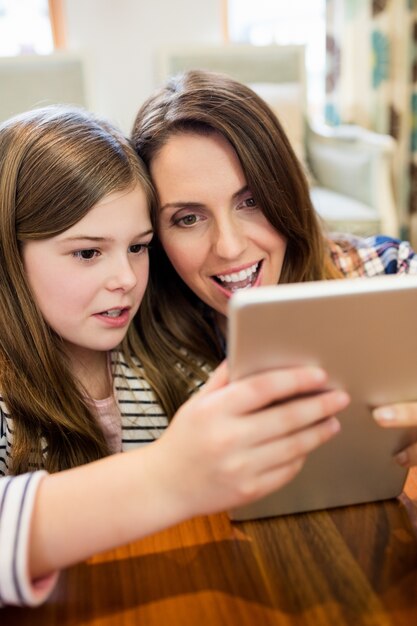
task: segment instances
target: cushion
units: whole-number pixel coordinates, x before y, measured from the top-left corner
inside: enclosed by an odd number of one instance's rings
[[[311,187],[310,194],[314,208],[330,230],[341,232],[348,232],[353,234],[365,236],[379,233],[381,228],[380,221],[380,216],[376,210],[365,204],[357,200],[329,189],[321,187]]]
[[[305,145],[304,99],[303,86],[299,83],[270,83],[256,82],[248,84],[270,107],[278,118],[283,127],[298,158],[301,163],[308,178],[310,177],[307,165]]]

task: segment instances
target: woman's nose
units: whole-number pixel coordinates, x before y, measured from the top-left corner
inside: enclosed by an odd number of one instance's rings
[[[247,233],[242,226],[238,224],[233,219],[228,219],[219,224],[215,230],[213,245],[215,251],[218,256],[227,259],[233,259],[238,258],[247,247],[248,239]]]

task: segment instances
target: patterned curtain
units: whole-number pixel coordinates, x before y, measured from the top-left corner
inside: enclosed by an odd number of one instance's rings
[[[326,7],[326,123],[333,125],[348,123],[357,124],[377,132],[391,134],[397,142],[393,175],[403,237],[412,237],[415,246],[417,239],[417,0],[326,0]]]

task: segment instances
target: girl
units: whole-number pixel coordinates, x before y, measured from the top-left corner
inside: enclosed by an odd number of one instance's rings
[[[327,418],[346,406],[349,397],[341,392],[322,392],[327,376],[315,367],[270,372],[228,385],[226,365],[221,366],[206,386],[179,410],[166,433],[167,420],[147,381],[153,373],[151,358],[141,367],[138,338],[131,321],[139,307],[148,279],[148,251],[153,231],[149,215],[154,193],[133,148],[114,128],[80,110],[63,107],[49,107],[18,116],[0,125],[0,474],[0,603],[37,604],[47,596],[60,568],[195,515],[218,511],[245,503],[285,484],[299,471],[308,452],[337,433],[336,418]],[[301,394],[308,395],[281,408],[280,401]],[[195,387],[200,381],[187,379]],[[152,445],[137,447],[150,440]]]
[[[160,382],[171,390],[172,403],[164,407],[170,416],[188,395],[190,385],[185,375],[180,379],[174,364],[181,363],[181,370],[203,378],[202,363],[215,367],[224,356],[228,299],[235,290],[271,284],[395,273],[416,273],[417,258],[408,243],[382,237],[361,240],[347,236],[334,240],[324,235],[310,199],[307,181],[280,123],[266,104],[250,89],[226,76],[206,71],[191,71],[172,79],[147,100],[138,113],[133,132],[135,147],[149,169],[158,195],[158,208],[156,218],[158,238],[152,250],[151,279],[145,302],[139,313],[139,332],[148,353],[157,340],[163,347],[156,357],[164,374]],[[377,408],[373,415],[384,427],[417,424],[417,404]],[[417,464],[417,444],[398,455],[397,460],[404,465]]]

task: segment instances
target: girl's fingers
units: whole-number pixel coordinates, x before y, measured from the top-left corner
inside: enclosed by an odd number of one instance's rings
[[[335,390],[336,391],[322,392],[314,395],[292,400],[266,409],[253,416],[247,416],[246,433],[247,441],[255,445],[294,433],[341,411],[350,403],[349,395],[343,391]]]
[[[231,507],[244,505],[254,501],[282,487],[291,481],[301,470],[305,462],[305,457],[300,457],[293,461],[278,467],[274,467],[268,471],[266,471],[260,476],[253,477],[252,480],[246,480],[238,491],[235,503],[230,505]]]
[[[340,425],[337,419],[332,417],[299,432],[253,448],[232,456],[224,466],[227,484],[236,484],[236,492],[239,502],[248,502],[260,497],[273,488],[277,488],[287,483],[301,468],[310,452],[329,440],[339,432]],[[265,487],[274,475],[274,483],[271,489]]]
[[[407,403],[404,403],[379,407],[372,412],[374,418],[381,426],[386,427],[417,426],[417,402],[411,402]]]
[[[317,390],[323,386],[327,378],[326,374],[322,369],[315,367],[301,367],[288,369],[272,370],[244,378],[237,381],[232,381],[227,387],[222,390],[223,396],[224,409],[237,414],[248,414],[275,403],[300,395]]]
[[[311,452],[335,436],[340,430],[340,424],[336,417],[330,417],[310,427],[289,435],[256,447],[253,451],[254,461],[254,471],[261,473],[275,469],[296,461],[297,459],[304,458]]]
[[[229,480],[233,483],[240,485],[236,492],[239,504],[250,502],[264,496],[272,491],[280,488],[292,480],[301,469],[309,453],[329,440],[339,432],[340,425],[337,419],[333,417],[290,436],[255,448],[246,456],[235,458],[228,468]]]
[[[301,470],[304,465],[306,459],[305,457],[301,457],[284,466],[274,468],[267,472],[260,478],[258,486],[258,492],[255,498],[260,498],[283,487],[295,478],[295,477]]]

